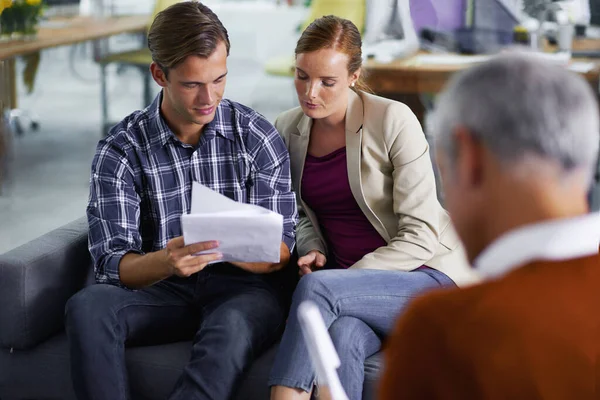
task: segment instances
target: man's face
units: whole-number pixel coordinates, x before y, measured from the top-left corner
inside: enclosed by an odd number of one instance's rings
[[[224,43],[220,41],[214,52],[207,59],[195,56],[189,56],[180,64],[169,70],[168,77],[162,86],[167,107],[174,111],[179,122],[186,124],[192,123],[198,125],[203,126],[211,122],[214,118],[216,109],[222,99],[225,89],[227,70],[227,51]]]
[[[474,143],[467,132],[463,130],[457,130],[455,137],[457,152],[456,160],[451,161],[443,149],[438,149],[436,156],[441,178],[444,195],[444,206],[450,214],[455,228],[463,243],[470,261],[477,255],[481,245],[480,238],[478,234],[484,213],[485,202],[482,201],[484,194],[485,179],[482,173],[482,158],[481,147]]]
[[[460,186],[462,184],[458,178],[455,169],[454,171],[455,166],[451,165],[450,161],[446,154],[439,149],[436,156],[439,169],[444,198],[444,206],[450,214],[457,231],[462,238],[464,235],[464,230],[465,222],[468,218],[468,212],[465,212],[465,198],[461,194]]]

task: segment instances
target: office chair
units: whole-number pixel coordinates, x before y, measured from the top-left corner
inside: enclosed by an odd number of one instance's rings
[[[17,61],[13,58],[4,62],[4,73],[7,74],[5,78],[5,92],[11,100],[6,102],[2,111],[8,110],[5,116],[8,125],[8,129],[15,134],[20,136],[24,134],[26,129],[26,122],[29,122],[29,128],[34,131],[38,130],[40,126],[39,118],[35,111],[22,109],[18,107],[17,73],[16,69]],[[21,57],[25,64],[23,71],[23,75],[24,83],[29,93],[33,90],[33,84],[38,67],[40,63],[40,52],[37,51]]]
[[[366,0],[313,0],[310,7],[310,12],[308,17],[305,21],[298,29],[300,33],[304,31],[308,25],[316,19],[326,15],[333,15],[350,20],[355,24],[360,32],[364,31],[366,8]],[[264,67],[267,74],[277,76],[294,77],[294,67],[295,63],[293,49],[289,49],[288,55],[277,56],[267,60]]]
[[[143,79],[143,108],[152,103],[152,91],[151,89],[152,79],[149,67],[152,61],[151,54],[147,47],[135,50],[115,53],[110,53],[96,46],[95,49],[95,61],[100,64],[101,72],[101,97],[102,119],[102,131],[105,136],[112,125],[108,118],[107,68],[108,64],[117,64],[121,66],[129,66],[138,69],[142,75]],[[148,25],[148,29],[158,12],[182,0],[156,0],[152,16]]]

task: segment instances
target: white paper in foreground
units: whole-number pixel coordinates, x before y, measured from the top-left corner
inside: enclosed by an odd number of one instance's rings
[[[317,306],[312,301],[303,301],[298,308],[298,317],[312,363],[316,371],[317,379],[319,385],[328,386],[332,400],[348,400],[347,394],[341,384],[337,371],[341,364],[340,360],[324,322],[323,318]]]
[[[219,242],[219,247],[209,252],[217,251],[223,254],[223,259],[218,261],[260,262],[269,262],[276,263],[280,261],[280,251],[283,229],[283,217],[279,214],[259,206],[237,202],[195,181],[192,187],[192,199],[191,212],[181,216],[181,224],[185,245],[199,242],[215,240]]]

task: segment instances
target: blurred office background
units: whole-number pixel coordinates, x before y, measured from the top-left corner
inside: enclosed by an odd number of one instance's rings
[[[31,130],[28,114],[19,120],[25,132],[20,135],[13,132],[11,149],[0,199],[0,254],[85,214],[90,166],[97,142],[101,137],[101,109],[99,65],[92,59],[92,42],[55,48],[42,51],[33,92],[28,94],[21,78],[25,62],[17,57],[18,108],[27,112],[34,112],[39,124],[38,130]],[[227,5],[227,15],[219,13],[229,31],[232,45],[227,86],[224,96],[253,107],[271,121],[281,112],[296,105],[293,84],[291,78],[266,75],[262,62],[268,57],[282,51],[292,54],[297,34],[296,30],[306,13],[305,7],[283,7],[273,10],[267,2],[241,1]],[[116,122],[131,112],[143,106],[143,82],[139,70],[114,64],[107,67],[107,90],[110,120]],[[154,0],[117,0],[106,9],[116,15],[151,14]],[[91,6],[88,1],[51,0],[48,14],[71,13],[74,6],[85,12]],[[139,35],[120,35],[110,39],[111,50],[135,48],[141,43]],[[151,84],[152,95],[158,94],[158,85]]]
[[[0,254],[84,215],[88,194],[89,170],[97,142],[102,136],[101,89],[100,66],[94,59],[93,41],[79,44],[42,50],[32,92],[24,85],[23,75],[28,59],[16,58],[18,108],[24,111],[16,131],[11,134],[8,159],[0,162],[5,175],[0,194]],[[266,73],[265,61],[281,55],[291,57],[298,34],[297,27],[310,15],[306,0],[207,0],[206,4],[213,7],[228,29],[232,42],[226,97],[253,107],[271,121],[281,112],[297,105],[292,78]],[[106,89],[109,121],[116,122],[133,111],[143,107],[144,82],[139,69],[115,63],[106,66]],[[48,7],[42,26],[52,26],[56,18],[77,15],[151,15],[155,0],[105,0],[100,3],[94,0],[45,0]],[[446,6],[463,1],[433,0],[419,0],[410,4],[433,3],[434,22],[455,24],[453,13]],[[111,51],[134,49],[144,44],[140,34],[121,34],[108,39]],[[600,0],[590,0],[591,23],[600,25]],[[151,82],[150,93],[152,97],[158,93],[158,86]]]

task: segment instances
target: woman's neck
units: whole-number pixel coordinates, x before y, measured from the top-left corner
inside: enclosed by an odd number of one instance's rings
[[[321,119],[317,119],[312,122],[319,128],[330,130],[335,129],[345,129],[346,107],[344,109],[329,116]]]

